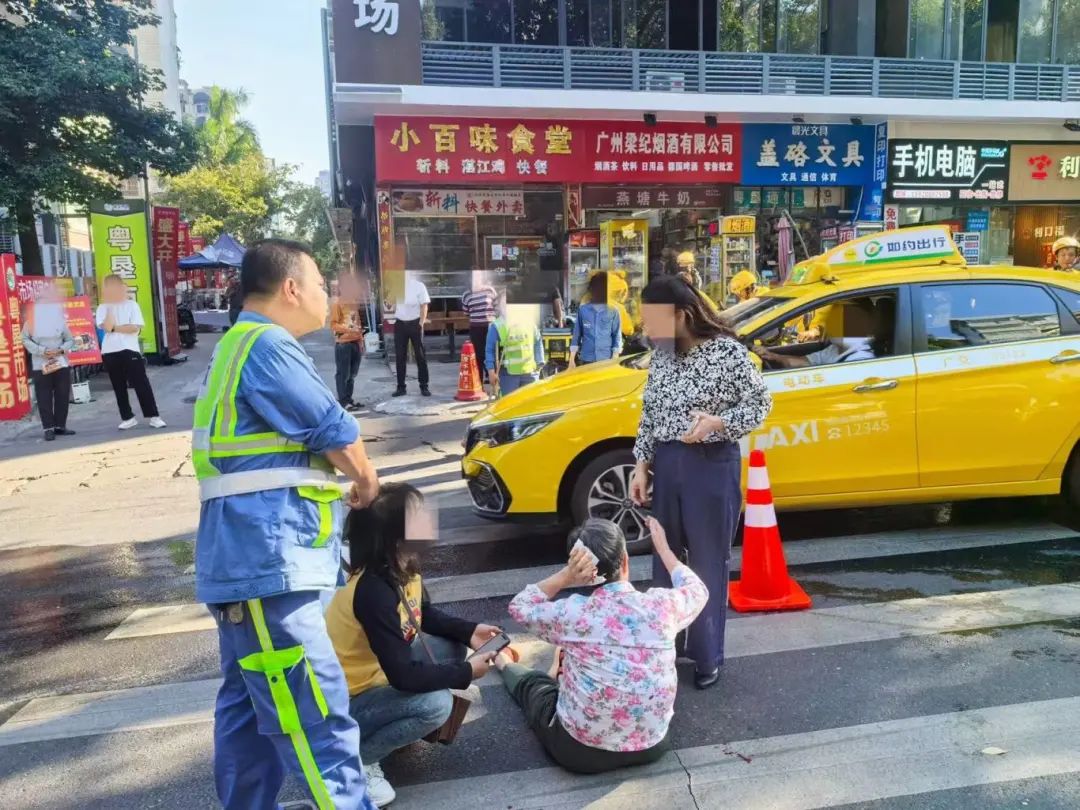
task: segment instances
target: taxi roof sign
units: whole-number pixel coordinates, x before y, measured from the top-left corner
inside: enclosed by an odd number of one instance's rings
[[[840,273],[887,268],[894,269],[932,265],[946,265],[965,266],[966,262],[952,238],[949,225],[931,225],[874,233],[842,244],[823,254],[797,264],[793,270],[791,284],[799,285],[822,281],[838,280]]]

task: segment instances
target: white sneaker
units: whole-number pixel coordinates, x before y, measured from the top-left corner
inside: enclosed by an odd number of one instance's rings
[[[123,421],[118,426],[120,430],[128,430],[134,428],[139,424],[135,418],[131,418]]]
[[[154,417],[149,419],[148,423],[151,428],[159,429],[167,427],[165,421],[159,417]]]
[[[380,763],[365,764],[365,774],[367,778],[367,790],[369,798],[376,806],[381,808],[393,802],[396,798],[396,792],[384,775]]]

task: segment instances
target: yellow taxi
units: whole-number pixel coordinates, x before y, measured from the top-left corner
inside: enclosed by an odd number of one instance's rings
[[[864,236],[796,266],[790,282],[730,308],[723,313],[740,338],[759,353],[775,406],[763,427],[742,442],[745,457],[750,448],[766,449],[774,497],[779,509],[835,508],[1012,496],[1065,495],[1080,506],[1080,273],[1007,266],[968,266],[944,226],[925,226]],[[474,419],[467,430],[463,467],[477,514],[493,518],[575,523],[591,516],[616,520],[639,549],[648,538],[627,497],[632,455],[650,354],[641,354],[560,374],[501,398]],[[798,323],[825,323],[820,341],[800,343]]]

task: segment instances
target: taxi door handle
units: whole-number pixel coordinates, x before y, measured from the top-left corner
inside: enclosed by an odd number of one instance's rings
[[[875,391],[893,390],[899,385],[899,381],[894,379],[887,380],[882,380],[868,381],[853,388],[853,391],[857,393],[865,393]]]
[[[1073,350],[1067,350],[1051,358],[1050,361],[1053,364],[1060,364],[1080,361],[1080,353]]]

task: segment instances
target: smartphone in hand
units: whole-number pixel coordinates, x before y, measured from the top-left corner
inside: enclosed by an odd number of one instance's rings
[[[500,632],[487,641],[471,654],[467,658],[467,660],[478,657],[485,657],[493,653],[498,653],[512,642],[506,632]]]

